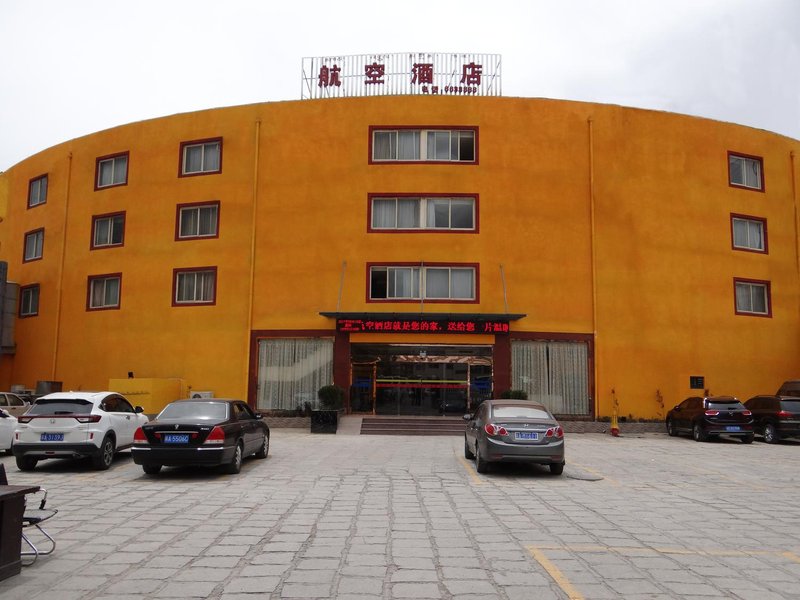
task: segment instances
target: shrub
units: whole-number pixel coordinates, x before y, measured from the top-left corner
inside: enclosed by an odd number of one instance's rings
[[[502,392],[500,397],[503,399],[516,399],[527,400],[528,398],[528,393],[524,390],[518,390],[510,389]]]
[[[322,408],[332,410],[338,410],[344,407],[345,392],[341,387],[333,385],[328,385],[321,387],[318,391],[318,396]]]

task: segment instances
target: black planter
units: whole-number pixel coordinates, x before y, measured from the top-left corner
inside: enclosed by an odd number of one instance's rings
[[[335,434],[337,430],[338,420],[338,410],[323,410],[313,410],[311,414],[311,433],[330,433]]]

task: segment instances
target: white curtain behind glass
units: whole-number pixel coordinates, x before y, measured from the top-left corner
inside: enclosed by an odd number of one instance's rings
[[[396,203],[396,199],[392,198],[374,198],[372,202],[372,228],[396,228],[396,216],[397,212]]]
[[[529,399],[538,401],[548,407],[551,412],[559,414],[582,415],[589,413],[588,379],[588,346],[581,342],[538,341],[512,341],[512,388],[526,390]]]
[[[317,391],[323,386],[333,384],[333,340],[329,339],[313,338],[311,339],[272,339],[259,341],[259,354],[257,408],[265,410],[293,410],[307,402],[311,403],[314,408],[318,408]]]

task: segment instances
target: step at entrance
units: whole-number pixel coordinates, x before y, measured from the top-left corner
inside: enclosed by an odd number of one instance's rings
[[[361,428],[361,435],[424,435],[431,436],[454,435],[463,435],[466,423],[462,418],[446,417],[363,417]]]

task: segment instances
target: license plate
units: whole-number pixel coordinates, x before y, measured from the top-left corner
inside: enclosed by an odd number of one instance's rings
[[[515,432],[515,440],[538,440],[538,433],[534,432]]]
[[[185,444],[189,442],[189,434],[178,434],[168,433],[164,434],[163,443],[170,444]]]
[[[64,433],[41,433],[40,441],[45,442],[55,442],[64,440]]]
[[[740,426],[726,426],[726,431],[740,431]]]

